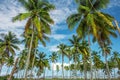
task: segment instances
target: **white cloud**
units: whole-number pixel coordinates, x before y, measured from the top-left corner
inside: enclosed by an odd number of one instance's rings
[[[110,0],[110,5],[109,3],[108,8],[115,7],[115,6],[119,6],[120,8],[120,0]]]
[[[50,12],[51,16],[55,22],[55,24],[62,23],[64,21],[66,21],[67,17],[72,13],[76,11],[75,9],[71,11],[69,8],[59,8],[61,9],[52,10],[54,11]]]
[[[50,35],[50,37],[55,39],[56,40],[61,40],[67,37],[65,36],[67,35],[61,34],[54,34]]]
[[[3,0],[5,1],[1,1],[0,6],[0,28],[1,32],[5,32],[3,33],[10,31],[14,32],[19,38],[20,33],[21,35],[23,31],[22,29],[24,25],[25,22],[23,21],[24,22],[19,22],[19,21],[14,23],[12,22],[12,18],[18,14],[18,13],[26,11],[24,9],[18,5],[17,1],[15,2],[14,0],[8,1],[10,0]]]
[[[53,69],[54,70],[56,70],[56,66],[58,65],[60,70],[61,70],[62,66],[61,67],[62,63],[52,63],[51,66]],[[67,63],[63,63],[63,68],[65,66],[69,66],[69,64]]]
[[[58,51],[59,49],[56,47],[59,45],[53,45],[48,47],[49,51],[54,52]]]

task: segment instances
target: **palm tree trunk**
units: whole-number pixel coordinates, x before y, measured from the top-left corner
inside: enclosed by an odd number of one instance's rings
[[[69,60],[69,76],[70,80],[71,80],[71,68],[70,67],[71,63],[70,62],[70,57]]]
[[[115,73],[115,67],[114,69],[114,79],[116,79],[116,73],[115,75],[116,71]]]
[[[63,80],[64,80],[64,67],[63,69],[64,65],[64,56],[62,52],[62,76]]]
[[[53,71],[54,66],[53,62],[51,63],[53,64],[52,67],[53,67],[52,70],[52,78],[53,80],[54,73],[54,69]]]
[[[45,80],[45,73],[46,67],[43,72],[43,80]]]
[[[17,58],[15,62],[14,66],[10,75],[8,79],[8,80],[12,80],[12,77],[17,68],[18,59],[20,58]]]
[[[108,54],[104,53],[105,57],[106,68],[107,70],[108,80],[111,80],[110,75],[109,67],[107,59],[107,55]]]
[[[75,69],[75,79],[78,77],[76,76],[77,74],[77,62],[76,58],[77,56],[75,54],[75,67],[74,65]],[[77,54],[77,53],[76,52],[76,54]]]
[[[3,63],[2,65],[1,63],[0,68],[0,75],[1,75]]]
[[[84,80],[87,80],[87,69],[85,57],[83,61],[84,69]]]
[[[25,75],[25,80],[27,80],[27,72],[29,65],[30,61],[29,63],[31,52],[32,46],[34,34],[34,30],[32,33],[31,43],[30,41],[30,46],[28,54],[27,62],[26,62]]]
[[[31,76],[32,74],[32,73],[34,69],[33,65],[34,67],[34,65],[36,52],[36,48],[35,51],[35,53],[33,59],[31,71]],[[32,80],[32,76],[30,77],[31,79]]]
[[[90,36],[88,32],[88,38],[89,50],[90,54],[89,52],[90,56],[90,72],[91,76],[90,80],[93,80],[93,75],[92,62],[92,58],[90,48]]]

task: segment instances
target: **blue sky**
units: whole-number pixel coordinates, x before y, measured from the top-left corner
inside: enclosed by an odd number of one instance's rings
[[[75,0],[48,0],[56,6],[56,9],[50,12],[51,17],[52,17],[55,22],[55,24],[51,26],[52,32],[52,34],[50,36],[50,42],[47,42],[47,47],[43,47],[40,43],[39,47],[40,51],[45,51],[48,55],[51,51],[55,51],[59,50],[55,47],[60,43],[64,43],[67,44],[69,43],[68,40],[73,34],[77,34],[75,32],[75,30],[71,31],[68,29],[66,22],[66,18],[71,14],[76,12],[76,5],[74,1]],[[26,21],[19,22],[19,21],[14,23],[13,24],[11,20],[12,18],[13,17],[19,13],[24,12],[25,12],[24,8],[17,2],[19,0],[0,0],[0,33],[8,33],[6,32],[11,31],[15,33],[16,33],[16,34],[20,39],[20,34],[24,33],[23,32],[24,26]],[[117,19],[120,23],[120,7],[119,3],[120,5],[120,0],[111,0],[109,6],[108,4],[108,8],[104,9],[103,11],[110,14],[116,18],[114,19]],[[120,40],[119,42],[120,38],[119,36],[117,39],[115,39],[111,38],[113,42],[113,50],[115,50],[120,51]],[[95,50],[99,49],[95,47],[99,46],[95,43],[96,44],[92,44],[92,49]],[[23,45],[20,45],[21,51],[24,48]]]

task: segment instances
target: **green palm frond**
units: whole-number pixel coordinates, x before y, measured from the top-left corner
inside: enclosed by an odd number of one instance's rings
[[[96,24],[95,23],[93,14],[88,14],[86,20],[87,18],[87,24],[91,26],[89,27],[91,27],[93,31],[93,35],[97,38],[98,38],[97,31],[98,29]]]
[[[93,3],[93,7],[97,10],[101,10],[100,9],[106,8],[109,2],[109,0],[97,0]],[[92,1],[94,0],[90,0],[88,1]]]
[[[42,29],[41,31],[42,27],[43,26],[41,26],[39,18],[36,16],[34,20],[34,25],[36,28],[39,34],[38,35],[39,38],[42,38]]]
[[[67,19],[67,23],[70,30],[72,30],[77,24],[78,23],[80,22],[81,18],[80,14],[76,13],[78,14],[73,14],[68,17]]]
[[[26,33],[32,24],[32,22],[31,18],[29,18],[25,26],[25,31]]]
[[[12,21],[14,22],[18,20],[21,21],[26,19],[30,17],[31,15],[31,13],[20,13],[20,14],[14,17],[13,17]]]
[[[97,12],[98,16],[102,18],[104,22],[105,21],[110,27],[114,28],[114,27],[112,23],[105,15],[100,12]]]

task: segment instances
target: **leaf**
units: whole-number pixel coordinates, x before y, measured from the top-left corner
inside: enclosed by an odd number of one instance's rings
[[[27,32],[30,27],[32,23],[31,19],[30,17],[27,21],[26,25],[25,26],[25,34]]]
[[[113,22],[109,20],[105,15],[100,12],[97,12],[98,16],[102,18],[110,27],[114,28],[113,24],[111,23]]]
[[[116,26],[118,31],[119,31],[120,34],[120,29],[117,21],[115,19],[114,21]]]
[[[89,26],[90,30],[94,31],[93,32],[93,34],[97,39],[98,37],[97,33],[98,29],[94,21],[94,17],[93,14],[88,14],[86,18],[87,20],[87,25]]]
[[[37,16],[34,18],[34,25],[36,28],[38,32],[38,35],[39,39],[42,39],[42,28],[40,22],[40,21]]]
[[[78,14],[73,14],[68,17],[67,20],[68,28],[71,30],[75,27],[77,23],[79,23],[81,19],[81,15],[77,13]]]
[[[12,18],[13,23],[14,22],[18,20],[21,21],[26,19],[30,17],[31,15],[31,13],[21,13],[16,16]]]

